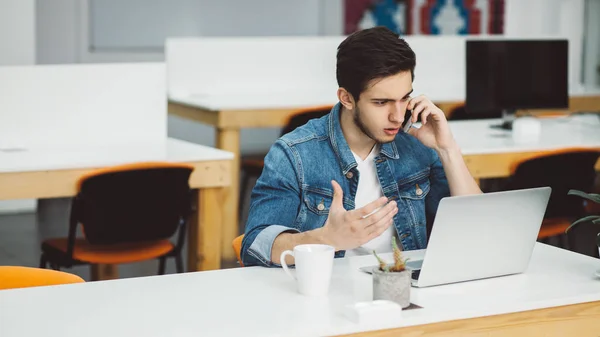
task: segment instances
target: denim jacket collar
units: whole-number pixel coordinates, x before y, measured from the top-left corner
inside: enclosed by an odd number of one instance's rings
[[[343,134],[340,121],[341,113],[341,103],[338,102],[333,108],[329,115],[328,126],[329,138],[334,151],[336,154],[341,164],[344,175],[350,171],[353,168],[357,166],[353,155]],[[380,154],[392,159],[399,159],[399,156],[395,142],[381,144]]]

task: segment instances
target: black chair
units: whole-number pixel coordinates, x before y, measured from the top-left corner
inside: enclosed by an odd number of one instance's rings
[[[563,232],[572,222],[586,214],[585,204],[583,198],[567,195],[570,189],[585,191],[593,190],[596,177],[595,165],[600,155],[600,151],[589,149],[572,148],[556,151],[542,152],[518,161],[512,165],[511,174],[504,189],[509,190],[550,186],[552,191],[538,238],[541,242],[553,237],[559,237],[563,240],[561,245],[565,248],[569,245]]]
[[[248,192],[250,180],[257,178],[261,175],[264,165],[264,158],[267,154],[265,153],[257,155],[242,156],[241,161],[241,169],[244,174],[242,180],[240,194],[239,210],[240,218],[245,205],[244,200]],[[301,110],[291,116],[286,124],[281,131],[281,136],[293,131],[298,127],[306,124],[309,120],[322,117],[330,112],[333,106],[324,106],[326,107],[321,107],[304,110]]]
[[[96,171],[79,179],[78,186],[78,193],[72,200],[68,237],[43,240],[40,267],[45,268],[47,264],[58,271],[62,267],[70,268],[75,265],[115,265],[159,258],[159,274],[164,274],[166,259],[172,256],[175,260],[178,273],[184,272],[182,250],[185,238],[187,220],[191,212],[191,192],[188,181],[194,167],[189,165],[165,163],[142,163],[112,167]],[[76,237],[78,224],[82,226],[83,237]],[[177,237],[175,245],[169,239],[177,233]]]

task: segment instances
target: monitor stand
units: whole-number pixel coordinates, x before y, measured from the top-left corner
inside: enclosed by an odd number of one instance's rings
[[[512,125],[515,118],[515,112],[517,112],[513,109],[503,109],[502,112],[502,120],[501,124],[499,124],[491,125],[491,128],[497,129],[508,130],[512,130]]]

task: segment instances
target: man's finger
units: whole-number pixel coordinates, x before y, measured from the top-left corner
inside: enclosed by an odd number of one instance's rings
[[[427,123],[427,119],[431,113],[431,109],[426,109],[426,110],[422,112],[420,117],[421,119],[422,124],[425,125]]]
[[[414,110],[412,110],[412,122],[414,123],[418,122],[419,116],[420,115],[427,109],[427,105],[426,102],[422,102],[418,104]]]
[[[368,242],[379,236],[386,230],[391,226],[393,225],[393,216],[391,217],[386,217],[383,219],[376,225],[369,227],[369,234],[365,242]]]
[[[425,100],[425,96],[421,95],[416,97],[410,99],[410,100],[407,105],[407,109],[412,110],[414,110],[417,105],[424,100]]]
[[[397,210],[397,202],[395,201],[390,201],[387,205],[378,211],[374,214],[368,217],[361,220],[365,227],[373,226],[385,217],[390,215],[391,212],[392,216],[394,215]]]
[[[387,197],[382,197],[366,205],[361,208],[353,210],[349,212],[349,218],[352,220],[358,220],[370,216],[373,212],[382,207],[385,206],[388,201]]]

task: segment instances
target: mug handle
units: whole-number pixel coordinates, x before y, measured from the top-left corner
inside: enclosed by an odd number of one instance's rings
[[[296,280],[296,278],[289,270],[288,266],[285,261],[285,258],[287,255],[294,256],[294,255],[293,251],[289,250],[285,250],[280,256],[280,261],[284,271],[285,271],[285,273],[293,279]]]

